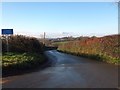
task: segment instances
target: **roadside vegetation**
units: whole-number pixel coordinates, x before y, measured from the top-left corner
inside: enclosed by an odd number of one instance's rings
[[[17,69],[24,69],[28,68],[26,69],[31,68],[38,66],[42,63],[43,63],[45,58],[40,54],[40,55],[36,53],[13,53],[9,52],[11,53],[4,53],[2,58],[3,62],[2,60],[3,68],[4,69],[9,69],[7,68],[11,69],[9,68],[14,69],[14,68]]]
[[[33,53],[31,52],[43,53],[44,47],[44,45],[39,41],[35,38],[33,37],[28,37],[21,35],[16,35],[14,36],[10,36],[9,39],[9,52],[22,52],[22,53],[26,52],[30,52]],[[6,47],[7,48],[5,37],[3,37],[2,40],[2,52],[6,52],[7,51]]]
[[[85,39],[81,39],[73,41],[70,41],[66,43],[60,44],[58,46],[58,50],[64,52],[76,55],[90,58],[98,60],[104,61],[108,63],[118,64],[117,65],[120,63],[120,55],[119,57],[120,49],[120,39],[119,41],[120,35],[110,35],[112,36],[97,37],[93,37]]]
[[[6,44],[5,37],[2,37],[2,63],[3,74],[7,72],[9,72],[9,70],[27,70],[32,68],[37,67],[44,63],[46,60],[46,59],[43,53],[44,49],[44,45],[35,38],[22,36],[23,35],[16,35],[14,36],[10,36],[9,39],[9,52],[7,52],[6,47],[7,45]]]

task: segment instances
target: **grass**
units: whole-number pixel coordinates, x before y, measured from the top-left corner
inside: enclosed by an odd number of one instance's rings
[[[88,58],[99,61],[102,61],[113,64],[118,65],[120,64],[120,59],[118,58],[114,58],[110,56],[97,54],[95,55],[96,54],[92,54],[78,53],[74,53],[60,50],[57,50],[57,51],[69,54],[78,56]]]
[[[45,59],[44,55],[36,53],[16,53],[10,52],[8,53],[3,53],[2,60],[2,66],[3,70],[6,69],[4,70],[9,69],[27,69],[32,68],[38,66],[44,62],[45,60]]]

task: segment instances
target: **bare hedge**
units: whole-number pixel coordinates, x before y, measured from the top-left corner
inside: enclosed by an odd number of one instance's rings
[[[9,36],[9,51],[12,52],[31,52],[42,53],[44,48],[44,45],[35,38],[31,37],[27,37],[22,35],[17,35],[13,36]],[[6,52],[7,51],[6,47],[7,49],[7,44],[4,36],[2,39],[2,52]]]

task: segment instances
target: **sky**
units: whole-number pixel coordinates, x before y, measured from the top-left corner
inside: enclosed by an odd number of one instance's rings
[[[46,37],[49,38],[53,38],[67,36],[102,36],[106,35],[117,34],[118,32],[118,7],[117,3],[111,2],[55,2],[57,3],[53,2],[2,2],[2,26],[3,30],[5,28],[9,29],[9,28],[14,30],[14,34],[19,34],[26,35],[30,36],[43,37],[43,32],[46,32]]]

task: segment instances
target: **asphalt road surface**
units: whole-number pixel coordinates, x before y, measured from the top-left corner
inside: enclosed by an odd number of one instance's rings
[[[53,50],[45,52],[48,57],[51,62],[52,60],[52,66],[44,68],[43,70],[38,70],[38,71],[20,75],[6,77],[1,79],[3,80],[2,82],[3,88],[117,88],[118,86],[118,67],[114,65],[108,64],[101,62],[80,57],[63,53],[61,53],[55,50]]]

